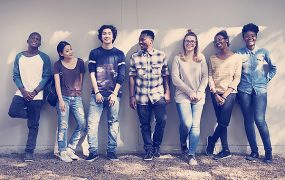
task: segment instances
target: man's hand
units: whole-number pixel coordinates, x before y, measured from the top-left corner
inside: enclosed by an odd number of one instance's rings
[[[96,101],[95,99],[96,103],[101,103],[105,100],[104,99],[100,92],[96,93],[95,95]]]
[[[117,95],[113,93],[108,97],[109,103],[110,108],[111,106],[115,106],[113,105],[115,104],[117,99]]]
[[[135,96],[131,96],[129,100],[129,104],[131,108],[135,110],[137,105]]]
[[[32,92],[26,91],[23,87],[21,90],[20,88],[21,94],[22,92],[23,97],[26,101],[30,101],[34,98],[32,94],[30,93]]]

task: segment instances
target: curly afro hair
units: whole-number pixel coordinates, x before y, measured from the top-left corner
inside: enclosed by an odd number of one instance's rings
[[[251,23],[244,25],[242,29],[242,35],[244,38],[244,34],[249,31],[255,32],[256,36],[257,35],[259,31],[259,27],[256,25],[252,23]]]

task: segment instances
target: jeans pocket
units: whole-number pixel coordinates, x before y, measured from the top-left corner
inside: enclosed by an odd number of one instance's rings
[[[155,103],[155,105],[159,105],[166,104],[165,96],[164,98],[163,96],[160,100]]]

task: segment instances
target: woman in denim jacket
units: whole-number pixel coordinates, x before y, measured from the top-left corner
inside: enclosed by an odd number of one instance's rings
[[[259,29],[257,25],[251,23],[243,26],[242,33],[243,39],[246,45],[246,46],[237,52],[243,56],[241,81],[238,87],[238,98],[242,111],[244,119],[244,124],[247,137],[251,150],[251,154],[245,157],[250,161],[255,161],[259,156],[255,133],[254,124],[255,123],[257,127],[261,137],[264,146],[265,154],[264,162],[268,163],[272,163],[272,150],[269,132],[265,119],[265,115],[267,103],[267,83],[275,76],[276,72],[276,66],[273,64],[268,51],[265,49],[256,47],[257,36]]]
[[[67,162],[71,162],[74,160],[78,160],[79,158],[74,152],[79,141],[82,136],[82,132],[86,130],[86,125],[84,115],[84,111],[81,94],[82,94],[82,88],[83,76],[85,72],[84,64],[83,60],[79,58],[75,58],[73,54],[73,50],[70,44],[66,41],[62,41],[57,45],[57,50],[60,58],[54,65],[54,75],[56,90],[58,97],[57,109],[58,119],[58,141],[59,157],[62,161]],[[77,126],[74,131],[67,145],[67,136],[69,116],[69,111],[72,111],[77,124]]]

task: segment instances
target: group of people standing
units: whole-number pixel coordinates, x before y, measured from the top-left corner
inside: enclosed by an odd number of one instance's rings
[[[179,130],[181,150],[190,165],[198,165],[195,156],[200,134],[200,122],[206,95],[205,90],[209,84],[213,104],[217,120],[217,125],[213,134],[207,138],[206,154],[217,160],[231,156],[227,138],[227,128],[230,122],[232,110],[237,96],[240,103],[244,119],[244,123],[249,144],[251,148],[251,154],[245,157],[250,161],[255,161],[259,156],[255,135],[254,122],[257,126],[265,149],[264,163],[272,163],[272,150],[268,128],[265,119],[267,100],[267,84],[276,73],[276,66],[272,63],[268,50],[255,46],[259,27],[251,23],[244,26],[242,30],[242,36],[246,46],[234,54],[230,49],[229,37],[226,31],[221,31],[216,34],[213,42],[217,52],[209,58],[208,64],[203,54],[199,51],[197,35],[189,29],[182,42],[183,52],[175,56],[172,65],[171,77],[173,84],[176,88],[175,93],[176,107],[180,121]],[[117,29],[111,25],[102,25],[98,31],[98,39],[102,42],[101,46],[91,51],[89,55],[88,69],[93,89],[92,90],[88,116],[86,121],[82,100],[82,87],[85,70],[83,60],[74,56],[72,47],[67,41],[61,41],[56,48],[60,59],[54,63],[54,77],[56,90],[58,97],[57,109],[58,119],[58,139],[59,158],[65,162],[71,162],[80,158],[75,153],[76,146],[83,134],[87,132],[89,148],[89,155],[85,160],[91,162],[98,158],[98,131],[99,123],[103,110],[107,110],[108,135],[107,158],[114,161],[119,160],[116,153],[119,124],[118,116],[120,99],[122,95],[121,87],[125,79],[126,73],[125,57],[124,53],[113,45],[117,35]],[[140,50],[132,55],[130,59],[129,76],[129,103],[131,108],[137,110],[145,152],[143,159],[147,161],[160,157],[160,146],[162,141],[167,118],[166,105],[170,102],[169,71],[165,53],[154,48],[154,33],[150,30],[142,30],[139,39]],[[28,37],[28,50],[20,53],[15,58],[13,74],[13,79],[18,89],[12,101],[9,111],[10,116],[16,118],[26,118],[29,130],[25,153],[25,161],[32,161],[39,127],[40,112],[43,102],[43,88],[52,74],[50,58],[38,49],[41,44],[41,37],[39,33],[35,32]],[[69,140],[67,140],[69,114],[70,110],[74,115],[77,125]],[[222,145],[222,151],[214,155],[215,144],[220,137]],[[155,117],[155,127],[152,137],[151,126],[152,112]],[[268,64],[269,68],[265,68],[263,64]]]

